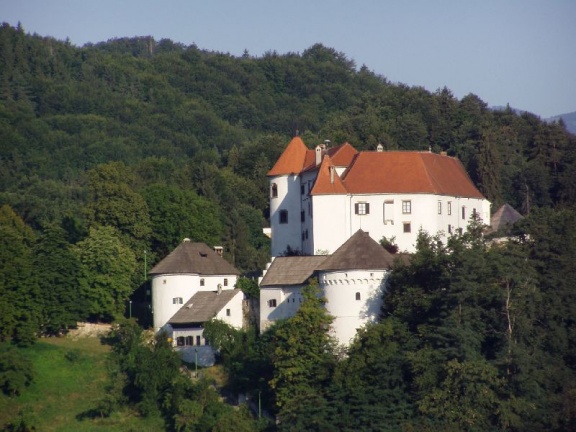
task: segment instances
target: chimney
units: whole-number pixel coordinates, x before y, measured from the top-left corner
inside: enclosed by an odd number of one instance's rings
[[[223,247],[221,246],[214,246],[213,249],[221,258],[223,255]]]
[[[317,145],[315,149],[315,162],[316,166],[320,165],[320,164],[322,160],[323,150],[324,150],[322,145]]]
[[[222,291],[222,286],[223,285],[219,284],[217,286],[217,295],[220,295]]]
[[[377,146],[376,150],[378,151],[376,152],[383,152],[383,146],[380,142]]]
[[[330,176],[330,180],[331,184],[334,184],[334,174],[335,168],[334,166],[330,166],[329,168]]]

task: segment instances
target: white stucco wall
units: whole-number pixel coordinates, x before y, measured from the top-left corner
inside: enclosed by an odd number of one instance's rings
[[[378,318],[382,304],[382,298],[388,274],[386,270],[350,270],[352,271],[321,272],[319,276],[320,287],[327,301],[326,306],[328,313],[334,317],[332,328],[334,336],[338,339],[339,343],[347,346],[355,336],[358,329],[370,322],[374,322]]]
[[[302,250],[300,213],[301,209],[301,199],[300,188],[301,184],[299,176],[291,175],[275,176],[270,179],[270,222],[272,233],[271,252],[272,256],[280,256],[289,246],[294,250]],[[288,223],[280,224],[280,214],[281,210],[288,210]],[[274,183],[277,189],[277,197],[273,197],[271,192]]]
[[[433,235],[442,232],[447,236],[449,227],[455,232],[461,227],[465,231],[474,208],[484,220],[489,221],[490,211],[490,203],[486,200],[425,194],[377,194],[375,195],[322,195],[313,197],[313,233],[314,251],[306,250],[307,253],[314,253],[320,250],[326,250],[331,254],[359,229],[366,231],[376,241],[380,241],[385,236],[388,240],[395,236],[395,242],[401,251],[414,252],[418,231],[422,229]],[[355,203],[369,203],[369,214],[363,215],[355,214]],[[410,202],[411,213],[403,213],[403,201]],[[404,232],[404,223],[410,223],[410,232]],[[387,215],[383,215],[385,202],[394,202],[386,206]],[[451,202],[451,214],[448,214],[448,202]],[[462,207],[465,207],[465,219],[462,219]],[[439,201],[441,205],[441,215],[438,209]]]
[[[239,293],[230,300],[222,309],[216,316],[215,318],[223,321],[233,327],[239,329],[243,327],[243,308],[242,308],[244,296],[243,293]],[[228,309],[230,311],[230,315],[227,314]]]
[[[302,302],[302,286],[291,286],[289,287],[261,287],[260,292],[260,332],[263,332],[276,321],[294,316]],[[276,300],[276,307],[271,307],[269,301]]]
[[[313,209],[312,221],[313,227],[313,243],[310,248],[306,253],[313,254],[331,254],[343,244],[355,231],[351,232],[349,216],[350,212],[349,210],[350,200],[348,196],[344,195],[316,195],[312,197]]]
[[[154,330],[158,332],[179,309],[198,291],[217,291],[218,285],[222,285],[222,289],[233,289],[237,281],[237,275],[201,276],[197,274],[166,274],[166,275],[154,275],[151,280],[152,291],[153,321]],[[174,303],[173,298],[182,298],[182,303]],[[201,279],[205,281],[201,287]],[[225,286],[225,280],[227,280],[227,286]]]

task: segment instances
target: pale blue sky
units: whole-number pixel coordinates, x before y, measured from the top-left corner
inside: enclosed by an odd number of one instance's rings
[[[507,104],[545,117],[576,111],[576,0],[367,0],[164,0],[0,0],[0,20],[15,26],[20,20],[26,32],[63,39],[69,38],[75,46],[103,41],[113,38],[150,35],[157,39],[166,38],[188,45],[194,43],[200,48],[241,55],[246,48],[255,57],[273,49],[279,53],[300,52],[318,42],[344,53],[347,57],[394,82],[422,86],[431,91],[447,86],[459,98],[473,92],[491,106]]]

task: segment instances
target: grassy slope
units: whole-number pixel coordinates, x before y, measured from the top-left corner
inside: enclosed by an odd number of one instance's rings
[[[97,403],[104,395],[107,380],[106,357],[109,347],[100,344],[99,339],[93,337],[80,339],[60,338],[42,339],[32,347],[24,350],[34,364],[34,382],[19,398],[9,399],[0,394],[0,428],[17,417],[19,412],[23,412],[26,419],[30,419],[38,431],[72,431],[76,432],[91,431],[160,431],[164,430],[162,421],[158,419],[142,419],[130,413],[116,414],[106,419],[82,418],[82,413],[86,413],[95,408]]]

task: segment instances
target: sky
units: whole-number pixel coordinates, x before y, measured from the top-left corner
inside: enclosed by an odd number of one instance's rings
[[[363,65],[391,82],[423,87],[432,92],[447,86],[458,100],[470,93],[475,94],[490,106],[509,106],[531,112],[543,118],[576,111],[576,0],[265,0],[0,0],[0,21],[15,26],[20,22],[27,33],[49,36],[80,46],[119,37],[152,36],[157,40],[165,38],[187,45],[196,44],[198,48],[241,56],[245,49],[253,56],[260,56],[268,51],[301,53],[317,42],[344,54],[359,67]]]

